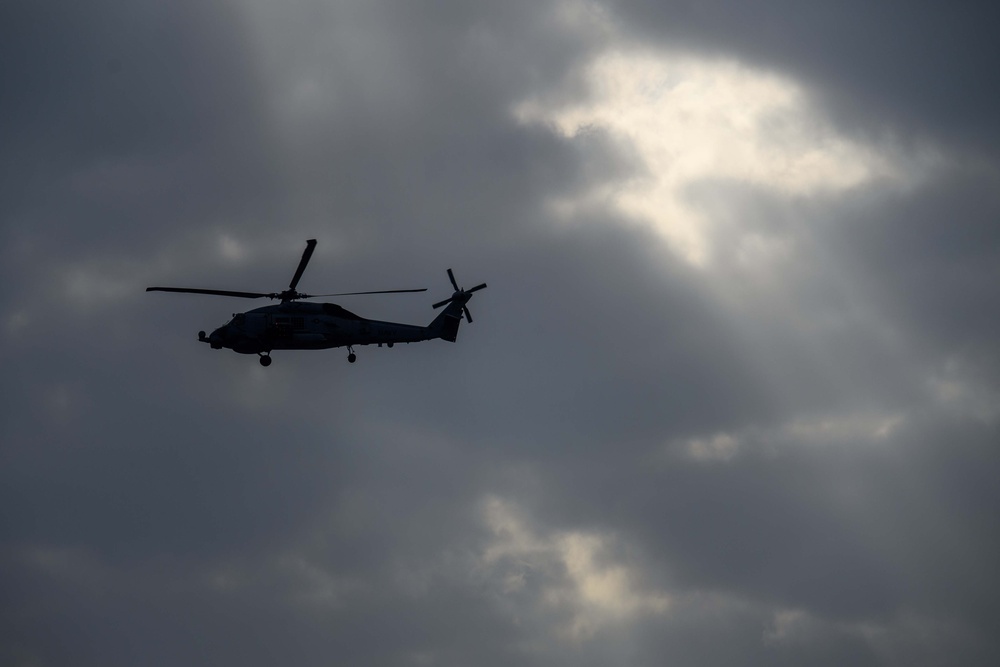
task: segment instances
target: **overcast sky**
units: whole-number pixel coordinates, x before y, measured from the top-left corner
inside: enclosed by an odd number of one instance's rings
[[[1000,658],[1000,98],[997,16],[982,3],[608,0],[427,1],[337,0],[11,0],[0,6],[0,306],[4,396],[0,426],[0,664],[13,666],[254,665],[1000,665]],[[450,290],[448,267],[466,287],[486,281],[457,340],[358,351],[275,352],[273,365],[198,343],[196,336],[259,302],[142,291],[151,284],[272,292],[286,287],[309,237],[319,246],[298,288],[312,293],[429,287],[427,294],[345,297],[338,303],[364,316],[426,325]]]

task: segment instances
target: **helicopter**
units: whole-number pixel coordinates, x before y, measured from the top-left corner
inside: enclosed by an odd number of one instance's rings
[[[426,326],[365,319],[336,304],[330,303],[300,302],[307,298],[416,292],[424,292],[427,288],[311,295],[298,292],[296,288],[313,254],[317,241],[310,238],[287,290],[265,293],[178,287],[147,287],[146,292],[155,291],[214,295],[253,299],[270,298],[281,302],[234,315],[231,320],[208,335],[199,330],[198,340],[217,350],[227,348],[241,354],[258,354],[261,366],[270,366],[272,350],[313,350],[346,347],[349,353],[346,360],[353,364],[358,358],[352,347],[372,345],[392,347],[396,343],[410,343],[440,338],[455,343],[462,318],[472,324],[472,317],[466,305],[474,293],[487,287],[486,282],[466,290],[459,287],[451,268],[446,270],[454,291],[450,297],[434,304],[433,308],[446,307]]]

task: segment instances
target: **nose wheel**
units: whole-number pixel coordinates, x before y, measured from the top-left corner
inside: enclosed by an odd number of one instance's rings
[[[271,365],[272,360],[269,354],[265,354],[261,353],[259,357],[259,362],[262,366],[267,367]]]
[[[348,349],[349,353],[347,359],[349,363],[355,363],[357,359],[357,355],[354,352],[352,347],[348,346]]]

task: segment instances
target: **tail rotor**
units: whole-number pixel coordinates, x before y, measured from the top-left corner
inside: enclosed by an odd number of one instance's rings
[[[487,287],[486,283],[481,284],[467,290],[460,288],[450,267],[447,271],[449,279],[455,291],[452,296],[432,305],[435,309],[454,302],[460,305],[465,318],[470,323],[474,322],[466,303],[470,300],[473,293]]]

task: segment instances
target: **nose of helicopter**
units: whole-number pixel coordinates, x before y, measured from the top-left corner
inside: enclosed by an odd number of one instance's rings
[[[224,326],[213,331],[210,336],[206,336],[204,331],[199,331],[199,341],[209,343],[213,349],[221,349],[227,337],[226,327]]]

